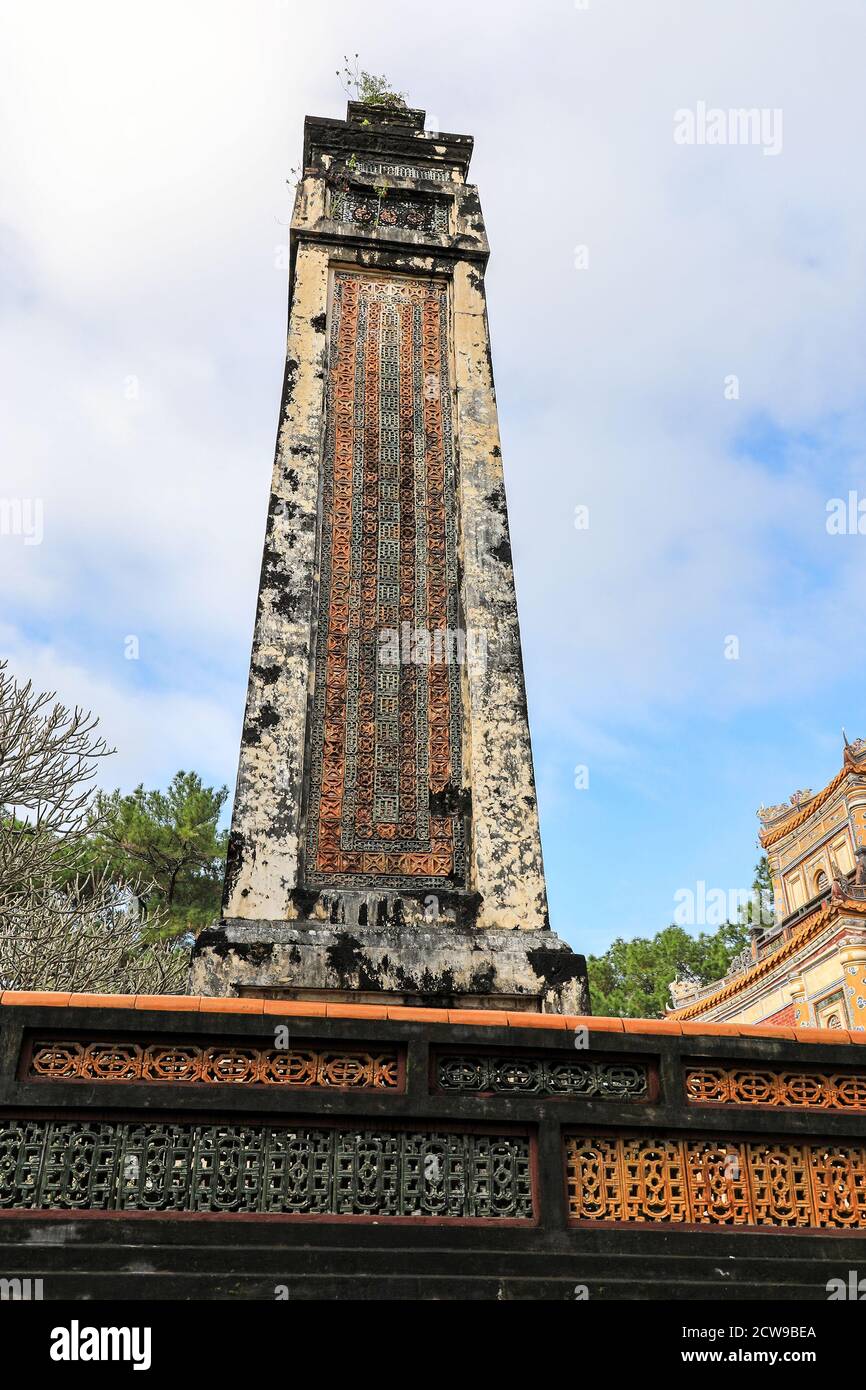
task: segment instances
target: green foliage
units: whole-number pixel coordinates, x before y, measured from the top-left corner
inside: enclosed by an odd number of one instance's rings
[[[358,62],[359,55],[355,53],[353,60],[344,54],[344,66],[336,72],[346,94],[352,99],[361,103],[393,110],[401,110],[408,109],[406,95],[393,89],[385,76],[378,76],[360,68]]]
[[[675,978],[689,976],[704,984],[723,976],[733,958],[748,942],[748,928],[742,924],[725,923],[714,932],[702,932],[695,936],[679,926],[671,924],[651,938],[639,937],[629,941],[617,937],[602,956],[589,956],[587,963],[593,1012],[605,1016],[640,1017],[663,1017],[670,1004],[669,986]]]
[[[150,909],[160,908],[168,920],[160,935],[173,935],[211,923],[219,913],[228,832],[218,830],[218,820],[228,795],[227,788],[206,788],[197,774],[180,771],[175,775],[166,791],[146,790],[142,784],[125,797],[118,791],[97,796],[95,828],[85,850],[88,868],[97,873],[105,867],[120,883],[141,882],[140,901],[145,917]]]
[[[725,922],[716,931],[694,934],[673,923],[650,938],[640,937],[628,941],[618,937],[603,955],[589,957],[587,963],[593,1012],[604,1016],[641,1017],[663,1017],[670,1004],[669,986],[675,978],[691,978],[703,985],[723,977],[734,957],[750,942],[750,923],[761,915],[765,926],[769,924],[772,890],[767,859],[763,856],[755,868],[752,899],[740,908],[737,923]]]

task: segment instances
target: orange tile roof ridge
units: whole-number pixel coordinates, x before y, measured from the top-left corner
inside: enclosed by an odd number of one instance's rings
[[[670,1016],[664,1019],[639,1019],[483,1010],[426,1009],[388,1004],[380,1007],[327,1002],[280,1000],[249,997],[169,995],[99,995],[88,993],[7,990],[0,992],[0,1007],[33,1006],[68,1008],[95,1008],[103,998],[106,1007],[145,1011],[224,1014],[267,1015],[418,1022],[448,1023],[462,1026],[554,1029],[564,1031],[587,1030],[652,1036],[662,1034],[697,1036],[704,1032],[708,1035],[800,1037],[799,1032],[785,1025],[775,1029],[770,1025],[751,1026],[737,1023],[689,1022]],[[857,1035],[845,1030],[833,1030],[825,1037],[816,1038],[814,1028],[803,1041],[815,1042],[866,1041],[866,1034]],[[858,907],[866,913],[866,903]]]
[[[825,786],[801,807],[793,806],[789,814],[780,822],[771,828],[759,830],[758,840],[765,850],[775,844],[791,831],[805,822],[813,812],[825,803],[850,772],[866,774],[866,760],[855,761],[846,757],[843,767]]]

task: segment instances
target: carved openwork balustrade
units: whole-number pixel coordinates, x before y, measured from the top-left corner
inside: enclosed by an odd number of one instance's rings
[[[525,1279],[523,1293],[565,1289],[587,1262],[608,1261],[599,1284],[616,1294],[608,1266],[630,1253],[632,1279],[646,1278],[673,1256],[694,1255],[704,1297],[723,1248],[751,1269],[771,1240],[795,1242],[785,1268],[817,1296],[824,1279],[856,1254],[837,1243],[866,1238],[866,1049],[863,1035],[684,1023],[231,999],[7,995],[0,1002],[0,1263],[36,1275],[46,1248],[66,1296],[74,1245],[83,1242],[92,1266],[122,1232],[131,1290],[143,1251],[162,1245],[169,1227],[176,1261],[191,1267],[223,1222],[246,1223],[234,1237],[242,1264],[264,1240],[273,1254],[315,1248],[341,1288],[335,1242],[341,1222],[353,1225],[353,1249],[390,1246],[418,1253],[451,1250],[454,1280]],[[247,1293],[264,1296],[250,1271]],[[185,1271],[165,1269],[153,1277],[178,1278]]]

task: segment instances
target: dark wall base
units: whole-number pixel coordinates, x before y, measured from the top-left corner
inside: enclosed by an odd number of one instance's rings
[[[297,1300],[630,1300],[827,1300],[826,1282],[866,1263],[866,1239],[744,1232],[725,1234],[658,1230],[576,1231],[552,1239],[538,1232],[392,1228],[214,1220],[145,1220],[49,1219],[28,1217],[0,1219],[0,1265],[6,1277],[42,1278],[44,1299]]]

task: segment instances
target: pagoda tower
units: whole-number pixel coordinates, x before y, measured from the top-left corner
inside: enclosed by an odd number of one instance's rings
[[[290,238],[289,321],[283,396],[265,541],[221,923],[201,933],[193,955],[193,993],[587,1013],[585,963],[549,927],[483,278],[489,252],[477,189],[466,181],[472,137],[424,131],[424,111],[349,103],[346,121],[308,117]]]

